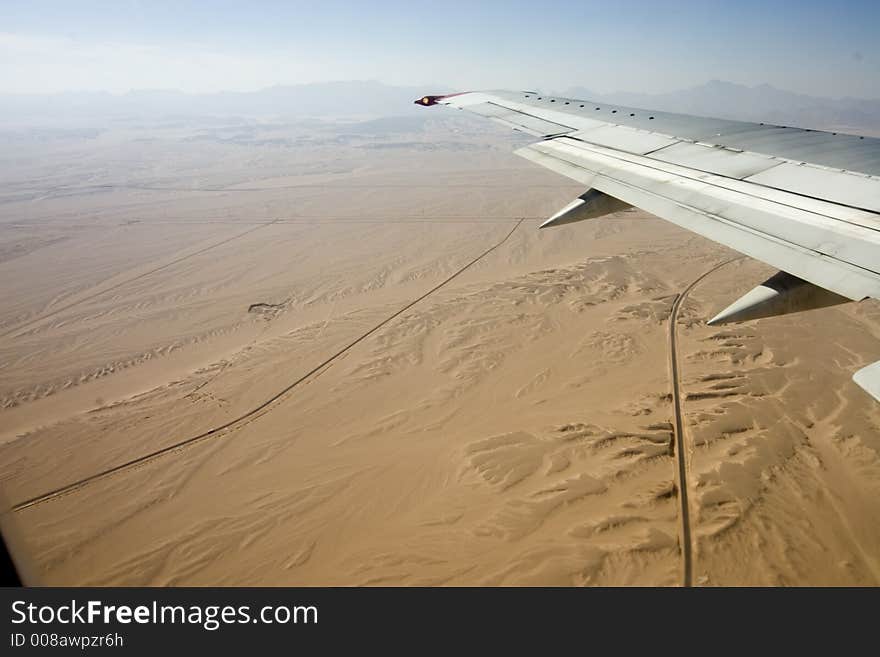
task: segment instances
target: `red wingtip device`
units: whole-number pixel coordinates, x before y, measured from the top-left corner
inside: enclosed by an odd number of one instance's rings
[[[441,95],[426,95],[414,101],[414,104],[426,106],[430,106],[438,104],[439,101],[445,97]]]

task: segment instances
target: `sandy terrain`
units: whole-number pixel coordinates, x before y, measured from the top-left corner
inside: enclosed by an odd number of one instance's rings
[[[0,160],[0,460],[3,492],[15,504],[58,490],[62,493],[13,514],[44,581],[51,584],[230,585],[502,584],[507,585],[680,585],[682,570],[672,436],[667,321],[674,296],[705,271],[737,254],[638,211],[540,232],[537,223],[583,190],[508,153],[518,138],[452,119],[394,126],[385,122],[197,127],[185,124],[23,140]],[[764,265],[745,259],[720,268],[693,290],[681,309],[679,331],[696,584],[880,585],[880,407],[849,379],[860,366],[880,358],[880,308],[871,302],[721,328],[705,327],[704,320],[771,273]]]

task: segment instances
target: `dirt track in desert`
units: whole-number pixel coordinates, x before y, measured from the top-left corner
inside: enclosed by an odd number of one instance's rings
[[[13,516],[46,583],[159,585],[610,584],[680,585],[684,582],[679,457],[686,463],[691,584],[880,584],[880,409],[849,377],[861,366],[880,358],[880,309],[872,302],[724,327],[707,327],[704,320],[773,272],[761,263],[741,258],[707,274],[680,300],[675,326],[682,429],[678,451],[669,361],[670,314],[677,299],[700,276],[739,255],[639,211],[539,232],[538,223],[583,190],[510,154],[516,137],[442,120],[402,134],[334,125],[294,147],[193,138],[192,128],[153,128],[149,135],[110,132],[94,139],[43,143],[2,163],[0,197],[0,459],[3,493],[20,508]],[[275,129],[294,141],[315,127],[293,124]]]

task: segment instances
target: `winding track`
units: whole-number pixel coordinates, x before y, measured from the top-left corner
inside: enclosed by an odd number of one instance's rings
[[[387,317],[325,360],[256,407],[232,420],[195,436],[181,440],[169,446],[141,456],[79,480],[15,504],[11,507],[13,512],[18,512],[34,506],[60,497],[115,474],[141,466],[161,457],[184,449],[201,442],[227,434],[254,420],[268,410],[272,405],[315,374],[327,367],[358,344],[421,301],[438,291],[488,255],[506,243],[525,219],[519,219],[504,237],[481,253],[441,282]]]
[[[693,551],[688,494],[688,485],[687,458],[681,404],[680,379],[676,337],[676,325],[679,311],[687,296],[695,286],[708,276],[724,266],[743,258],[739,256],[720,263],[702,274],[694,280],[680,293],[674,299],[669,319],[669,342],[670,372],[674,420],[674,449],[676,456],[676,482],[680,504],[680,516],[681,532],[680,541],[683,563],[683,586],[691,588],[693,577]]]

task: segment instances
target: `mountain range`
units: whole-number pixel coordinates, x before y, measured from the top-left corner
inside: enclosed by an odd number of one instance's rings
[[[426,92],[441,93],[449,90],[443,86],[429,85],[417,87],[393,86],[374,81],[341,81],[296,85],[276,86],[253,92],[224,92],[196,94],[164,90],[141,90],[120,94],[101,92],[68,92],[44,95],[0,94],[0,121],[10,124],[34,124],[46,121],[83,122],[105,122],[109,120],[138,120],[174,117],[313,118],[358,118],[414,115],[424,110],[413,105],[413,100]],[[830,98],[794,93],[765,84],[750,86],[714,80],[691,88],[660,94],[648,94],[635,92],[595,93],[582,86],[550,92],[565,96],[649,109],[824,129],[846,128],[880,133],[880,99]]]

